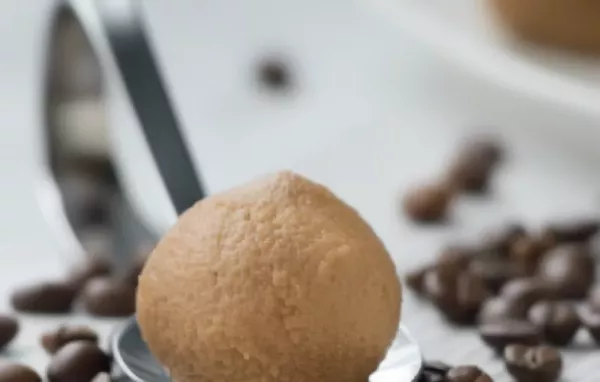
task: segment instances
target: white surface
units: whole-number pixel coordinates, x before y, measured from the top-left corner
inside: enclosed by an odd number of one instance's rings
[[[340,41],[374,49],[367,52],[382,54],[383,61],[360,60],[350,47],[342,49],[353,62],[318,73],[308,89],[315,98],[301,97],[292,104],[272,103],[264,100],[254,104],[235,86],[237,78],[220,93],[212,94],[202,89],[208,83],[217,60],[193,81],[183,74],[201,65],[203,50],[193,54],[182,48],[194,45],[175,37],[194,21],[183,18],[180,25],[163,25],[172,45],[166,37],[160,49],[173,50],[170,75],[186,126],[196,128],[208,148],[197,151],[205,155],[217,189],[278,167],[291,167],[327,185],[359,210],[386,242],[402,273],[433,257],[438,246],[457,237],[468,237],[507,218],[521,218],[533,224],[550,217],[576,213],[595,213],[598,209],[600,190],[595,140],[568,131],[582,131],[598,123],[588,114],[578,114],[569,108],[551,107],[533,98],[515,97],[512,92],[482,85],[430,58],[399,35],[387,33],[386,25],[380,25],[377,34]],[[0,16],[12,21],[0,24],[0,43],[15,60],[0,61],[2,105],[10,105],[1,112],[0,171],[4,178],[0,203],[1,228],[0,256],[4,256],[0,284],[1,305],[8,310],[5,297],[13,286],[35,278],[56,276],[67,265],[53,230],[62,224],[46,220],[40,209],[38,184],[45,182],[38,115],[40,44],[38,33],[43,29],[46,10],[38,0],[33,7],[0,6]],[[455,207],[452,226],[419,230],[398,216],[397,194],[415,182],[435,177],[443,167],[458,138],[471,126],[488,126],[504,128],[511,150],[509,161],[496,180],[493,196],[488,199],[461,199]],[[404,319],[422,345],[426,356],[453,362],[478,363],[496,376],[501,376],[499,363],[483,350],[473,332],[451,330],[441,322],[435,312],[408,297],[404,304]],[[28,362],[40,371],[45,368],[46,358],[37,344],[37,333],[68,318],[24,317],[24,330],[5,356]],[[137,185],[134,191],[149,198],[140,198],[141,208],[160,201],[149,193],[155,185],[142,157],[133,155],[128,172],[135,169],[149,178],[124,173]],[[596,382],[598,377],[586,369],[599,363],[600,354],[568,354],[567,373],[571,380]],[[112,323],[92,320],[105,335],[109,332]],[[129,119],[116,119],[121,128],[136,132]],[[55,194],[45,192],[50,208],[56,208]],[[351,76],[360,64],[365,71],[357,79]],[[181,7],[192,19],[191,1]],[[261,119],[253,120],[248,110],[259,110]],[[122,147],[137,150],[127,145],[136,143],[124,138]],[[267,136],[279,144],[264,145]],[[539,134],[544,129],[563,135]],[[154,17],[169,10],[156,8]],[[198,38],[199,47],[209,40]],[[133,151],[121,150],[124,157]]]
[[[580,113],[590,114],[596,117],[600,116],[600,106],[597,101],[600,96],[600,58],[591,56],[579,56],[552,49],[538,47],[521,43],[510,37],[495,16],[487,0],[433,0],[429,1],[409,0],[372,0],[371,4],[382,16],[418,37],[420,42],[427,44],[439,57],[459,66],[471,76],[494,83],[497,87],[508,87],[513,92],[537,99],[552,106],[569,107]]]

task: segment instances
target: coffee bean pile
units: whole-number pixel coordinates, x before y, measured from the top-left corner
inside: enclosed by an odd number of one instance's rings
[[[133,263],[127,271],[120,275],[114,274],[109,259],[99,256],[90,256],[70,270],[64,279],[55,281],[44,281],[16,289],[11,296],[12,307],[18,312],[32,314],[68,314],[80,307],[88,314],[98,317],[127,317],[135,313],[135,293],[137,286],[137,279],[143,267],[148,251],[144,251]],[[98,346],[99,337],[96,331],[90,327],[79,325],[61,325],[54,330],[43,333],[40,339],[40,346],[52,357],[44,375],[47,382],[88,382],[101,380],[102,376],[108,382],[112,367],[112,357]],[[8,362],[0,363],[0,382],[42,382],[42,377],[27,365]],[[0,314],[0,351],[6,349],[17,335],[19,330],[18,320],[12,316]]]
[[[459,193],[478,194],[484,194],[489,190],[491,178],[503,157],[504,153],[500,145],[493,140],[485,137],[479,137],[466,142],[444,175],[437,181],[415,187],[407,192],[402,201],[402,207],[406,215],[413,220],[422,223],[435,223],[447,220],[452,202]]]
[[[51,281],[44,281],[16,289],[12,294],[11,299],[12,306],[17,312],[30,313],[62,314],[71,312],[76,305],[82,306],[83,310],[93,316],[102,317],[126,317],[135,313],[135,292],[137,285],[137,278],[145,260],[145,256],[141,256],[124,275],[117,276],[113,274],[111,264],[107,258],[100,256],[90,256],[82,263],[75,266],[63,280]]]
[[[86,326],[76,326],[62,325],[55,330],[43,334],[40,339],[40,344],[52,357],[46,371],[46,377],[49,382],[70,382],[75,381],[90,382],[100,375],[109,375],[112,368],[112,358],[98,346],[98,334],[92,329]],[[11,362],[1,362],[0,367],[0,382],[42,382],[41,376],[29,366]],[[19,327],[17,320],[13,317],[5,315],[0,315],[0,351],[4,350],[17,335]]]
[[[582,218],[551,223],[535,230],[518,223],[508,224],[485,235],[475,244],[450,246],[442,249],[435,261],[406,275],[406,284],[420,297],[432,303],[447,321],[455,325],[477,327],[482,341],[499,356],[503,356],[507,371],[518,381],[557,381],[562,369],[561,355],[557,348],[569,346],[582,326],[600,346],[600,285],[596,286],[596,266],[592,241],[600,231],[600,219]],[[502,156],[502,149],[490,142],[479,141],[466,146],[461,152],[442,184],[455,195],[458,191],[483,192],[489,188],[489,178]],[[409,192],[404,200],[404,210],[414,221],[439,221],[446,213],[449,202],[441,209],[440,198],[428,197],[429,193]],[[460,380],[489,380],[466,377]],[[482,176],[477,183],[475,174]]]
[[[467,365],[455,367],[452,367],[442,362],[436,361],[431,362],[426,362],[423,366],[422,372],[417,382],[491,382],[493,381],[489,375],[477,367],[472,365]]]

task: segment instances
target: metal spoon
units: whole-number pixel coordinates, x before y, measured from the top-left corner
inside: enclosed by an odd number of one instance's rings
[[[116,331],[112,340],[112,350],[116,361],[120,366],[124,374],[136,382],[167,382],[171,380],[163,368],[150,352],[142,338],[135,318],[131,318]],[[401,325],[397,335],[384,360],[380,365],[376,372],[369,377],[369,382],[414,382],[418,379],[423,362],[421,353],[418,345],[405,327]]]
[[[183,212],[205,196],[203,188],[182,133],[179,123],[166,90],[143,26],[139,10],[139,2],[135,0],[97,0],[95,4],[100,23],[108,41],[109,48],[114,58],[158,169],[173,204],[178,214]],[[115,332],[112,342],[112,349],[115,359],[124,373],[135,382],[161,382],[170,380],[162,367],[151,354],[141,336],[136,319],[132,317]],[[377,370],[370,378],[370,382],[413,382],[418,378],[423,362],[419,347],[406,328],[400,326],[397,336],[386,357]]]

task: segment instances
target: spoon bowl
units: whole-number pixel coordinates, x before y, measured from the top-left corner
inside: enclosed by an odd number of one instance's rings
[[[135,382],[169,382],[170,380],[164,369],[151,353],[143,340],[135,316],[117,328],[112,339],[112,349],[115,360],[124,374]],[[369,382],[416,382],[419,376],[423,361],[420,348],[405,326],[400,325],[398,332],[385,358],[374,373],[369,378]]]

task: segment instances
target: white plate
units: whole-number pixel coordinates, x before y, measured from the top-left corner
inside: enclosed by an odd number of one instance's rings
[[[419,41],[431,48],[449,63],[456,65],[481,81],[489,82],[501,88],[508,89],[519,96],[528,97],[546,104],[548,108],[570,108],[574,113],[583,114],[600,120],[600,59],[572,55],[564,52],[519,44],[505,33],[488,7],[487,0],[371,0],[374,8],[398,26],[418,37]]]

